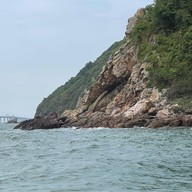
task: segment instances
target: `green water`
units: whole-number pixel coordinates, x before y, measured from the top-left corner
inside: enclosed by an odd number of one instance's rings
[[[171,191],[185,192],[192,191],[192,128],[152,129],[139,128],[127,129],[62,129],[29,131],[13,130],[13,126],[0,124],[0,192],[70,192],[74,191],[87,192],[121,192],[128,191],[133,192],[142,191],[173,192]]]

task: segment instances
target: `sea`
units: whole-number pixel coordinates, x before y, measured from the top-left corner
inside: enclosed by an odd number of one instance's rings
[[[14,125],[4,124],[0,124],[0,192],[128,192],[188,192],[192,192],[192,128],[161,128],[157,129],[141,128],[136,127],[127,129],[92,128],[86,129],[67,128],[47,130],[35,130],[31,131],[13,130]]]

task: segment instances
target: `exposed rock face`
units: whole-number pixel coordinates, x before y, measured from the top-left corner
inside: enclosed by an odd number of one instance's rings
[[[95,82],[85,94],[83,98],[79,101],[75,110],[66,110],[58,119],[57,116],[52,117],[41,117],[21,123],[17,128],[25,129],[29,130],[34,129],[55,128],[62,127],[102,127],[119,128],[139,126],[154,128],[166,126],[192,126],[192,116],[190,113],[183,115],[174,114],[172,110],[172,106],[168,105],[164,96],[164,92],[160,92],[155,88],[147,88],[148,75],[147,68],[148,64],[144,62],[140,62],[137,57],[138,49],[129,39],[129,35],[136,23],[137,19],[144,14],[144,10],[140,9],[133,18],[129,19],[129,23],[126,31],[127,41],[109,60],[107,64],[104,67],[98,78]]]
[[[147,88],[146,86],[148,78],[148,74],[146,70],[147,64],[146,62],[140,63],[137,58],[137,48],[129,41],[110,59],[97,80],[90,88],[81,100],[76,109],[72,111],[68,110],[63,113],[60,118],[64,122],[62,127],[69,127],[73,126],[78,127],[112,127],[110,128],[141,126],[150,127],[175,126],[190,125],[192,121],[192,115],[185,116],[187,117],[177,115],[173,113],[170,106],[166,104],[166,99],[163,95],[163,93],[154,88]]]
[[[125,33],[128,38],[129,35],[132,31],[138,19],[144,15],[144,13],[145,9],[139,9],[135,14],[134,16],[128,19],[128,24],[126,28],[126,32]]]
[[[129,43],[128,42],[121,52],[117,52],[114,57],[109,62],[103,70],[97,81],[93,84],[88,92],[84,96],[75,110],[68,110],[63,113],[60,118],[63,123],[62,127],[94,127],[127,128],[137,126],[143,127],[156,128],[166,126],[178,127],[179,126],[192,126],[192,114],[182,115],[174,114],[171,106],[166,103],[166,99],[163,95],[163,93],[154,88],[147,88],[146,85],[148,74],[146,71],[147,63],[139,63],[136,58],[137,52],[136,48]],[[123,60],[121,54],[125,52],[129,54],[124,54]],[[122,71],[121,75],[118,74]],[[114,62],[118,60],[120,62]]]
[[[154,118],[161,118],[162,115],[168,111],[163,104],[165,103],[161,93],[156,88],[146,88],[146,84],[148,76],[146,69],[148,63],[140,63],[137,59],[137,49],[131,42],[127,42],[125,46],[112,57],[104,68],[97,81],[92,85],[90,89],[85,95],[75,110],[71,111],[65,111],[60,117],[64,122],[64,127],[69,127],[73,126],[80,127],[122,127],[145,126],[149,126]]]
[[[146,70],[148,64],[144,62],[140,62],[137,57],[138,50],[136,46],[133,45],[129,38],[129,35],[132,31],[139,17],[142,17],[144,13],[144,9],[139,9],[133,18],[129,19],[126,31],[127,43],[118,51],[113,55],[103,69],[99,77],[86,93],[79,103],[75,110],[71,111],[65,111],[60,118],[64,122],[63,127],[69,127],[73,126],[78,127],[111,127],[111,128],[139,126],[150,127],[176,126],[191,125],[192,123],[192,116],[180,115],[174,114],[172,110],[172,106],[169,106],[166,102],[166,97],[164,97],[164,92],[160,92],[155,88],[147,88],[148,74]]]

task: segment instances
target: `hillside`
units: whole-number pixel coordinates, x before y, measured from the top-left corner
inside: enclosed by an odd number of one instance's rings
[[[124,40],[121,41],[117,42],[116,42],[99,57],[93,62],[90,62],[86,64],[84,68],[80,70],[80,71],[76,76],[71,78],[68,82],[58,88],[51,94],[40,103],[36,110],[36,112],[35,116],[42,116],[50,114],[52,112],[56,112],[60,115],[64,110],[69,109],[73,109],[75,108],[78,101],[78,100],[90,86],[98,76],[102,69],[102,68],[107,62],[110,56],[114,54],[124,42]]]
[[[17,127],[23,129],[49,128],[58,127],[78,127],[85,128],[96,127],[125,128],[138,126],[154,128],[168,126],[176,127],[180,126],[185,127],[192,127],[192,44],[192,1],[186,0],[166,0],[156,0],[154,4],[142,9],[138,10],[134,16],[128,20],[126,33],[126,38],[113,49],[113,53],[107,62],[107,57],[100,70],[101,72],[94,76],[94,80],[90,77],[91,82],[88,86],[88,90],[80,92],[82,96],[74,110],[65,110],[58,118],[56,114],[42,118],[36,118]],[[53,105],[60,101],[60,105],[66,101],[60,98],[49,102]],[[66,90],[73,89],[72,85],[66,84]],[[58,108],[51,107],[50,111],[58,112]],[[87,75],[83,72],[82,78],[87,79]],[[78,83],[77,80],[71,79],[74,85]],[[76,94],[77,88],[70,94]],[[91,71],[92,67],[90,62],[89,66]],[[65,92],[61,91],[60,95]]]

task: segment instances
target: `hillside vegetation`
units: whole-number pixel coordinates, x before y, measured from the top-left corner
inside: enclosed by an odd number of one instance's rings
[[[60,115],[64,110],[69,109],[73,109],[75,108],[79,98],[83,95],[83,94],[90,86],[98,76],[101,72],[102,68],[107,62],[110,56],[116,52],[124,42],[124,40],[121,41],[117,42],[116,42],[99,57],[93,62],[88,62],[83,69],[81,69],[79,73],[74,77],[73,77],[66,83],[58,88],[51,94],[41,102],[39,106],[37,108],[35,117],[36,116],[41,116],[46,115],[52,112],[56,112]]]
[[[148,69],[149,73],[149,86],[153,87],[154,86],[160,89],[168,88],[167,95],[170,100],[174,100],[184,98],[190,101],[192,93],[192,0],[156,0],[153,5],[149,6],[145,9],[145,17],[140,18],[132,34],[132,39],[139,47],[139,57],[141,60],[145,60],[150,64]]]

